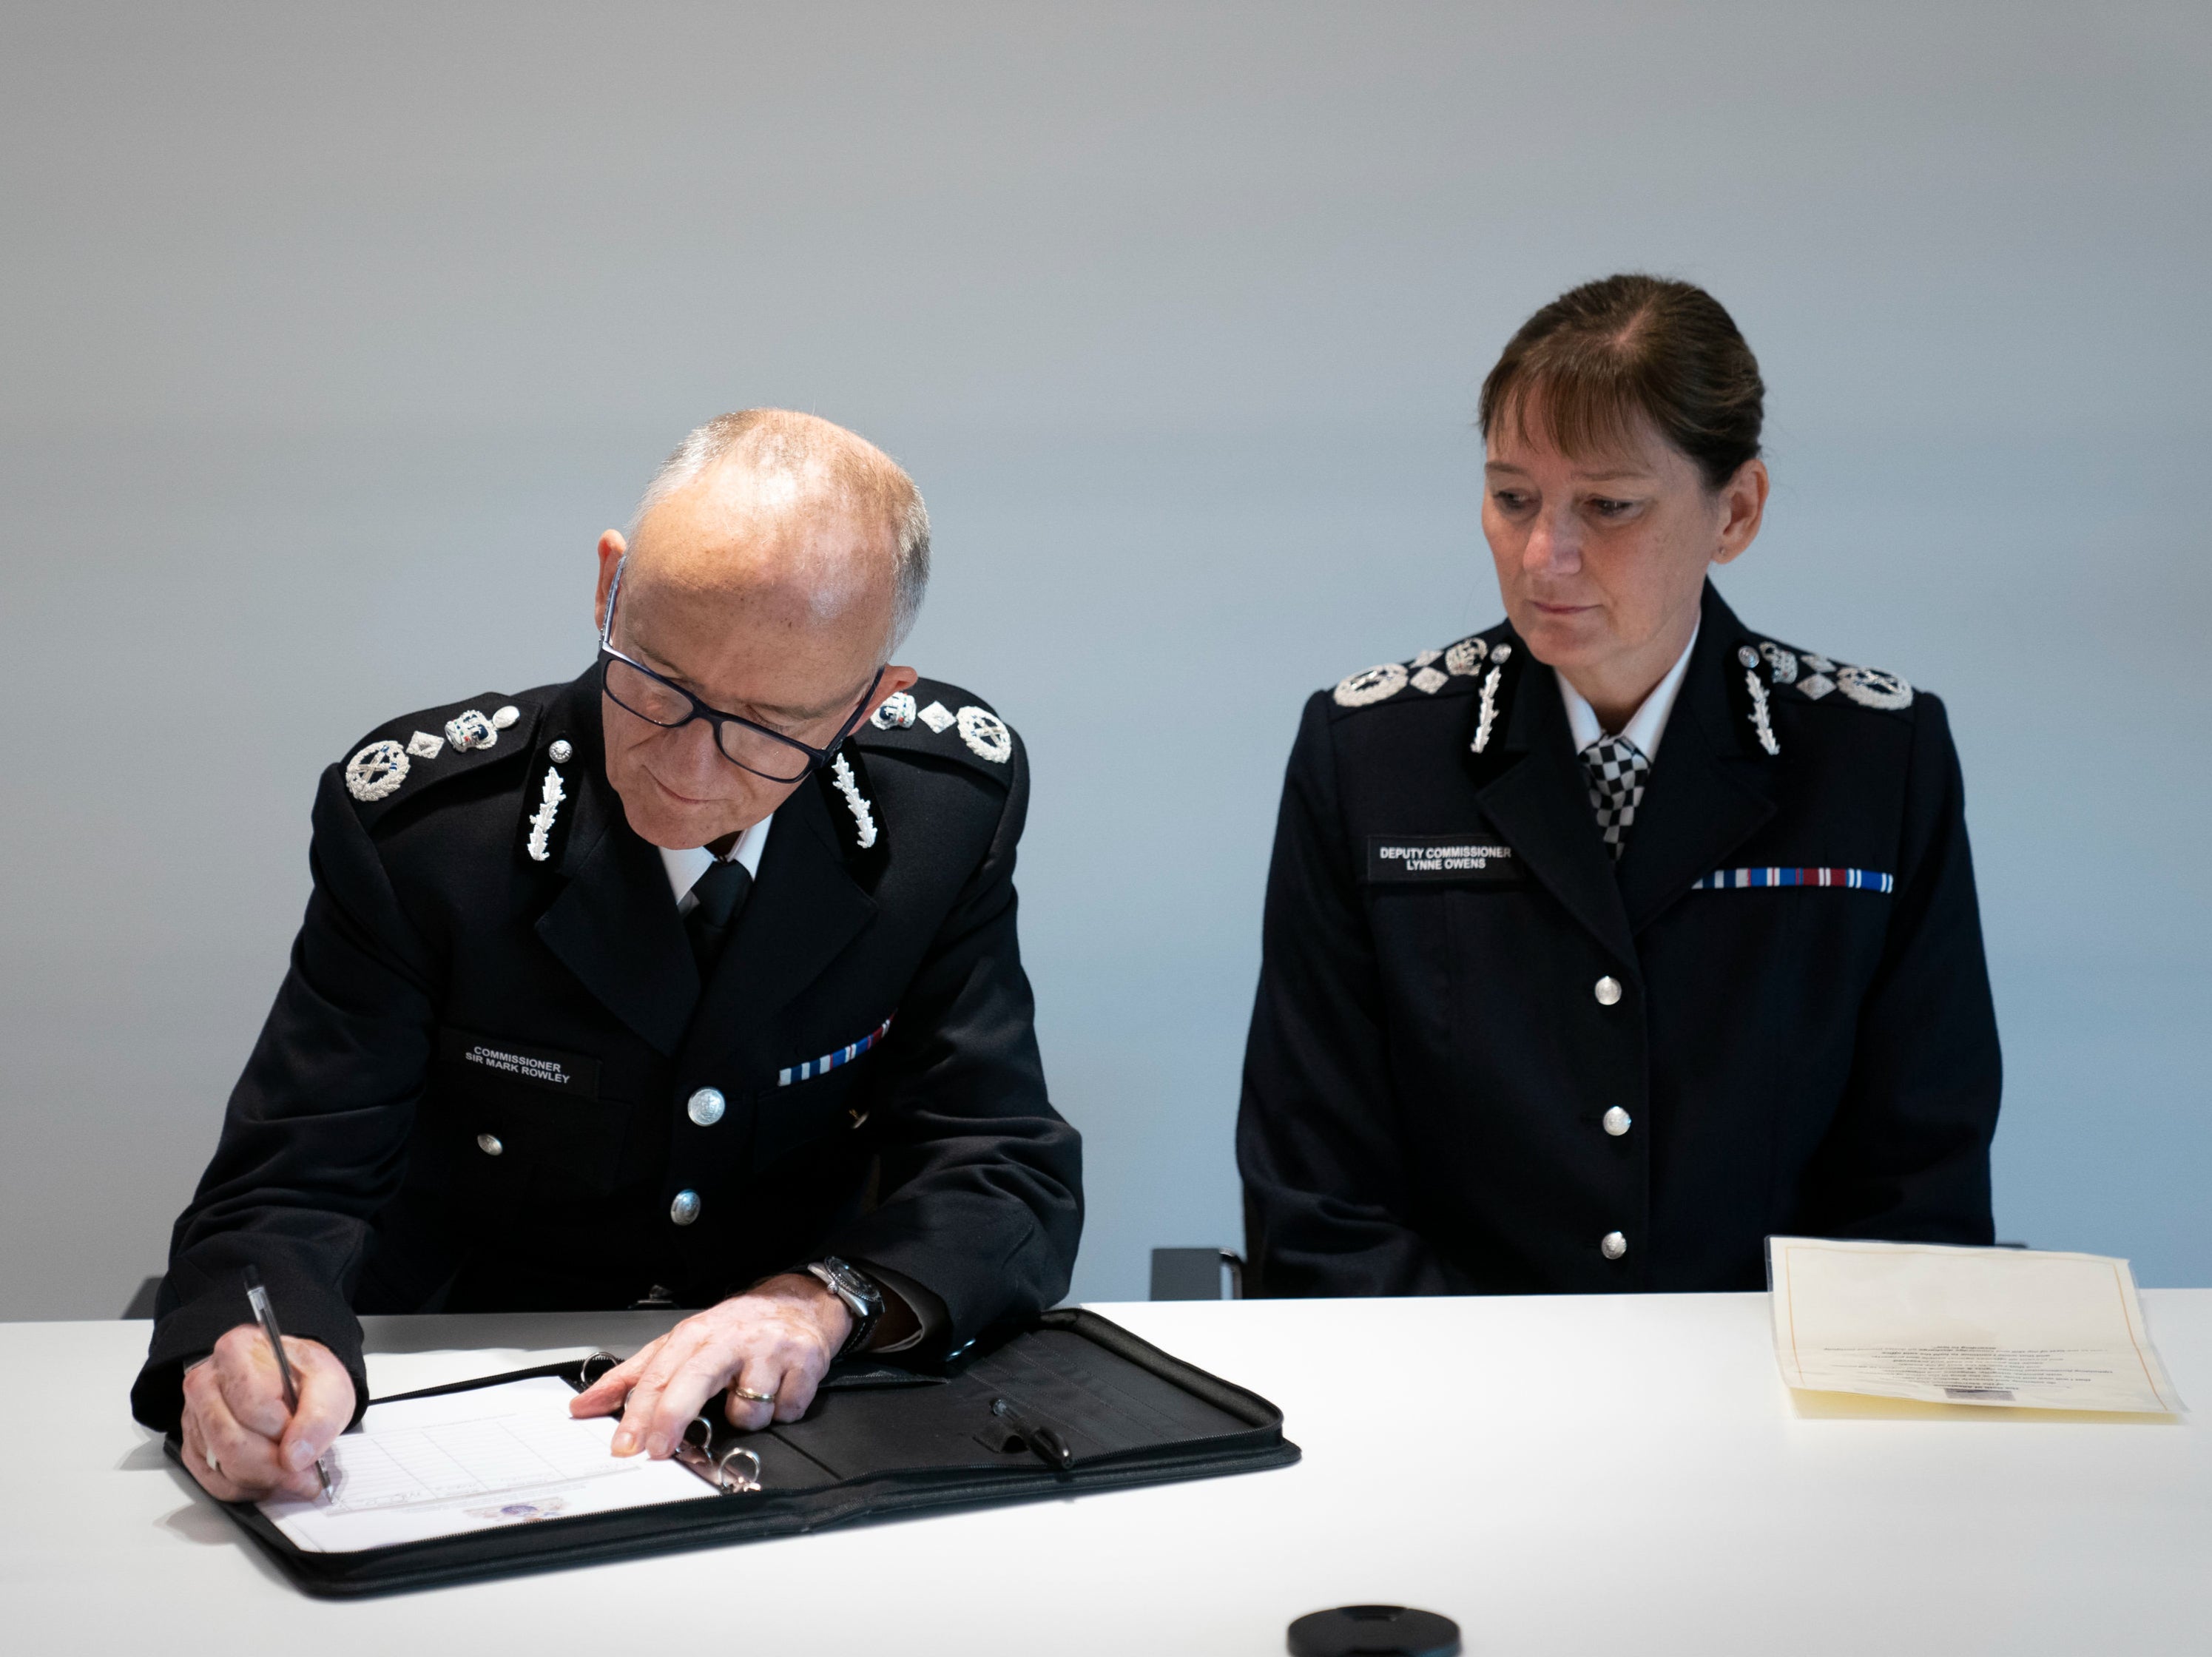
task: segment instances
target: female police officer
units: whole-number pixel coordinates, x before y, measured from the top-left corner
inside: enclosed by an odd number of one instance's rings
[[[1266,901],[1262,969],[1245,1066],[1237,1144],[1259,1291],[1279,1296],[1760,1288],[1765,1236],[1782,1233],[1986,1243],[1991,1237],[1988,1164],[2001,1073],[1954,752],[1942,704],[1892,676],[1779,642],[1737,620],[1705,578],[1752,544],[1767,495],[1758,366],[1724,308],[1692,285],[1628,275],[1579,287],[1535,313],[1510,343],[1480,394],[1488,464],[1483,517],[1508,620],[1483,633],[1354,675],[1309,702],[1289,766]]]

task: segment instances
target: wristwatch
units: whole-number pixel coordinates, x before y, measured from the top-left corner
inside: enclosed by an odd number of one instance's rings
[[[853,1326],[836,1357],[840,1357],[862,1349],[879,1322],[885,1307],[883,1293],[874,1282],[839,1257],[830,1256],[807,1266],[805,1270],[829,1288],[848,1308]]]

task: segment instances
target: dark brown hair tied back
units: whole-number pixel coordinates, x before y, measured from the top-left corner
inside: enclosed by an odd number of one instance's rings
[[[1479,407],[1480,427],[1486,437],[1498,419],[1510,417],[1524,440],[1531,395],[1541,391],[1537,405],[1545,435],[1564,453],[1578,458],[1618,446],[1644,421],[1698,465],[1709,489],[1718,489],[1760,451],[1764,386],[1754,356],[1727,311],[1706,291],[1686,282],[1625,273],[1577,287],[1538,311],[1516,332],[1483,384]]]

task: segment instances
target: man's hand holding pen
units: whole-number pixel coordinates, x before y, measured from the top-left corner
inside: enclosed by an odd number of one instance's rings
[[[283,1380],[273,1350],[258,1324],[243,1322],[222,1336],[210,1356],[185,1371],[182,1446],[186,1467],[210,1494],[223,1501],[258,1499],[279,1493],[314,1499],[322,1489],[314,1462],[345,1429],[354,1413],[356,1399],[352,1380],[336,1357],[318,1342],[286,1336],[284,1344],[300,1393],[297,1411],[287,1409]]]

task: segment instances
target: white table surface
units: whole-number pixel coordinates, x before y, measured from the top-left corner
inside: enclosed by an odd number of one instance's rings
[[[0,1325],[0,1647],[10,1652],[597,1654],[714,1648],[757,1654],[1280,1653],[1291,1618],[1332,1604],[1384,1599],[1439,1610],[1461,1622],[1469,1654],[2006,1654],[2212,1651],[2212,1447],[2202,1416],[2170,1425],[2020,1420],[1996,1409],[1947,1420],[1837,1419],[1801,1415],[1773,1361],[1763,1295],[1118,1305],[1097,1308],[1163,1347],[1275,1400],[1305,1459],[1289,1470],[925,1518],[378,1599],[321,1603],[295,1592],[128,1417],[125,1396],[149,1331],[143,1322]],[[643,1321],[616,1318],[383,1320],[369,1363],[374,1391],[395,1392],[532,1361],[641,1338]],[[2212,1412],[2212,1290],[2147,1292],[2151,1329],[2185,1399]],[[434,1350],[498,1341],[498,1354]]]

